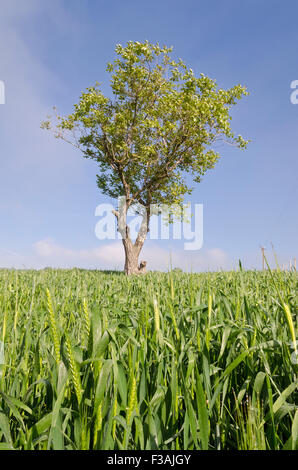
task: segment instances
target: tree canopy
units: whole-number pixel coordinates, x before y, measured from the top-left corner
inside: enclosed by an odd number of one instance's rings
[[[98,83],[86,90],[81,96],[78,104],[74,105],[74,112],[66,117],[58,117],[59,123],[56,129],[56,137],[69,139],[82,150],[84,157],[97,161],[99,168],[97,179],[98,186],[103,193],[113,198],[125,195],[128,205],[137,202],[145,206],[149,204],[180,204],[185,195],[194,189],[186,183],[186,174],[191,174],[193,182],[198,183],[206,171],[213,168],[220,155],[213,146],[219,141],[227,142],[244,149],[248,143],[240,136],[235,136],[231,129],[230,108],[244,95],[248,95],[244,86],[237,85],[227,91],[217,87],[216,81],[202,74],[196,78],[192,69],[187,67],[181,59],[177,61],[171,59],[172,48],[157,45],[130,41],[126,47],[116,45],[117,57],[114,62],[108,64],[107,70],[111,75],[112,99],[104,96]],[[43,126],[50,127],[50,123],[46,122]],[[66,131],[70,131],[67,137]]]

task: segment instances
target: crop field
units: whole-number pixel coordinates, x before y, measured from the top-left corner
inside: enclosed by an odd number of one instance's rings
[[[194,274],[178,272],[158,273],[129,277],[117,272],[45,269],[41,271],[0,270],[0,449],[87,449],[129,449],[227,450],[244,449],[298,449],[297,354],[296,335],[297,327],[297,273],[278,271],[242,271]]]

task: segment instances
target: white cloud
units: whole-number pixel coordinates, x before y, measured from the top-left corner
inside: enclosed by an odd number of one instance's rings
[[[117,242],[103,245],[99,247],[87,250],[87,249],[76,250],[68,248],[58,244],[52,239],[45,239],[34,244],[34,248],[35,256],[43,266],[70,267],[97,268],[120,268],[124,262],[123,248],[121,243]]]
[[[35,250],[36,254],[42,258],[60,257],[67,258],[72,257],[75,253],[75,252],[69,249],[60,246],[56,244],[55,243],[53,239],[46,239],[36,242],[34,245]]]
[[[113,266],[116,264],[122,264],[123,258],[123,248],[121,243],[106,244],[97,248],[86,250],[87,249],[76,250],[65,247],[58,244],[52,239],[46,239],[36,242],[34,245],[34,249],[35,253],[39,259],[49,265],[53,264],[54,265],[63,267],[66,266],[91,267],[99,267],[102,265],[106,266],[107,265]]]
[[[93,249],[71,249],[56,243],[53,239],[49,238],[36,242],[33,246],[32,253],[25,256],[10,252],[0,252],[0,267],[31,268],[43,268],[47,266],[63,268],[79,267],[89,269],[123,269],[124,263],[124,249],[121,241],[117,241],[103,244]],[[232,263],[226,253],[220,249],[203,250],[197,253],[180,250],[172,251],[163,248],[154,243],[147,243],[141,253],[140,260],[147,260],[149,269],[156,270],[167,270],[172,262],[173,268],[178,267],[187,271],[201,271],[225,269],[231,269]]]
[[[212,249],[203,249],[199,251],[195,252],[191,251],[185,251],[181,250],[173,253],[172,258],[172,263],[173,267],[177,267],[181,268],[186,271],[216,271],[222,269],[229,270],[227,269],[232,269],[233,265],[232,261],[229,257],[223,250],[216,248]]]
[[[0,249],[0,268],[41,269],[46,267],[67,268],[77,267],[88,269],[115,269],[122,270],[124,265],[124,249],[121,241],[114,241],[107,243],[101,242],[99,246],[91,249],[74,249],[61,245],[50,238],[36,242],[32,247],[31,251],[25,254],[20,254],[13,251]],[[226,252],[219,248],[203,249],[197,252],[190,251],[167,249],[148,240],[145,244],[140,256],[140,261],[145,259],[148,263],[148,269],[165,271],[169,269],[170,265],[174,268],[178,267],[186,271],[199,272],[238,269],[238,259],[232,259]],[[259,249],[253,253],[249,253],[241,258],[243,269],[261,269],[262,264]],[[290,261],[288,257],[278,255],[279,266],[289,270]],[[267,253],[268,264],[275,269],[276,265],[273,253]],[[292,267],[294,262],[292,258]]]

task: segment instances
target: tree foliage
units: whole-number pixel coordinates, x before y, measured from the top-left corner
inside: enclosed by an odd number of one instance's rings
[[[98,187],[105,194],[113,198],[125,195],[127,207],[137,202],[147,208],[152,204],[181,204],[186,194],[190,194],[193,188],[185,178],[190,174],[192,182],[199,182],[206,171],[213,168],[219,158],[219,154],[216,150],[216,143],[220,141],[229,143],[243,149],[248,144],[240,135],[236,136],[232,133],[230,110],[247,92],[244,86],[237,85],[227,90],[218,88],[216,81],[202,74],[196,77],[192,69],[187,67],[181,59],[176,61],[171,58],[172,48],[152,44],[147,41],[143,43],[129,41],[125,47],[117,44],[116,49],[117,58],[106,67],[111,76],[112,97],[104,96],[98,83],[88,89],[82,94],[78,103],[74,107],[74,112],[66,117],[57,116],[58,123],[54,130],[57,137],[67,140],[80,148],[84,156],[97,162],[99,168],[97,178]],[[42,126],[48,129],[52,127],[51,121],[45,121]]]

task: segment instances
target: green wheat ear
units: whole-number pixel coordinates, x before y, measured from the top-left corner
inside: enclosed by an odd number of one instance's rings
[[[80,405],[82,397],[83,392],[82,389],[80,375],[79,370],[77,366],[72,347],[70,339],[67,333],[65,331],[65,340],[67,355],[67,357],[69,364],[71,375],[71,379],[73,383],[74,388],[78,403]]]
[[[158,305],[157,300],[154,296],[153,300],[154,312],[154,318],[155,330],[157,333],[160,329],[160,314]]]
[[[57,364],[60,362],[60,342],[58,330],[54,311],[52,303],[51,295],[50,294],[49,289],[46,289],[47,303],[47,307],[49,315],[50,325],[53,338],[55,355],[56,360]]]
[[[89,312],[87,302],[85,298],[83,300],[83,317],[84,329],[86,334],[87,340],[87,342],[90,334],[91,325]]]

